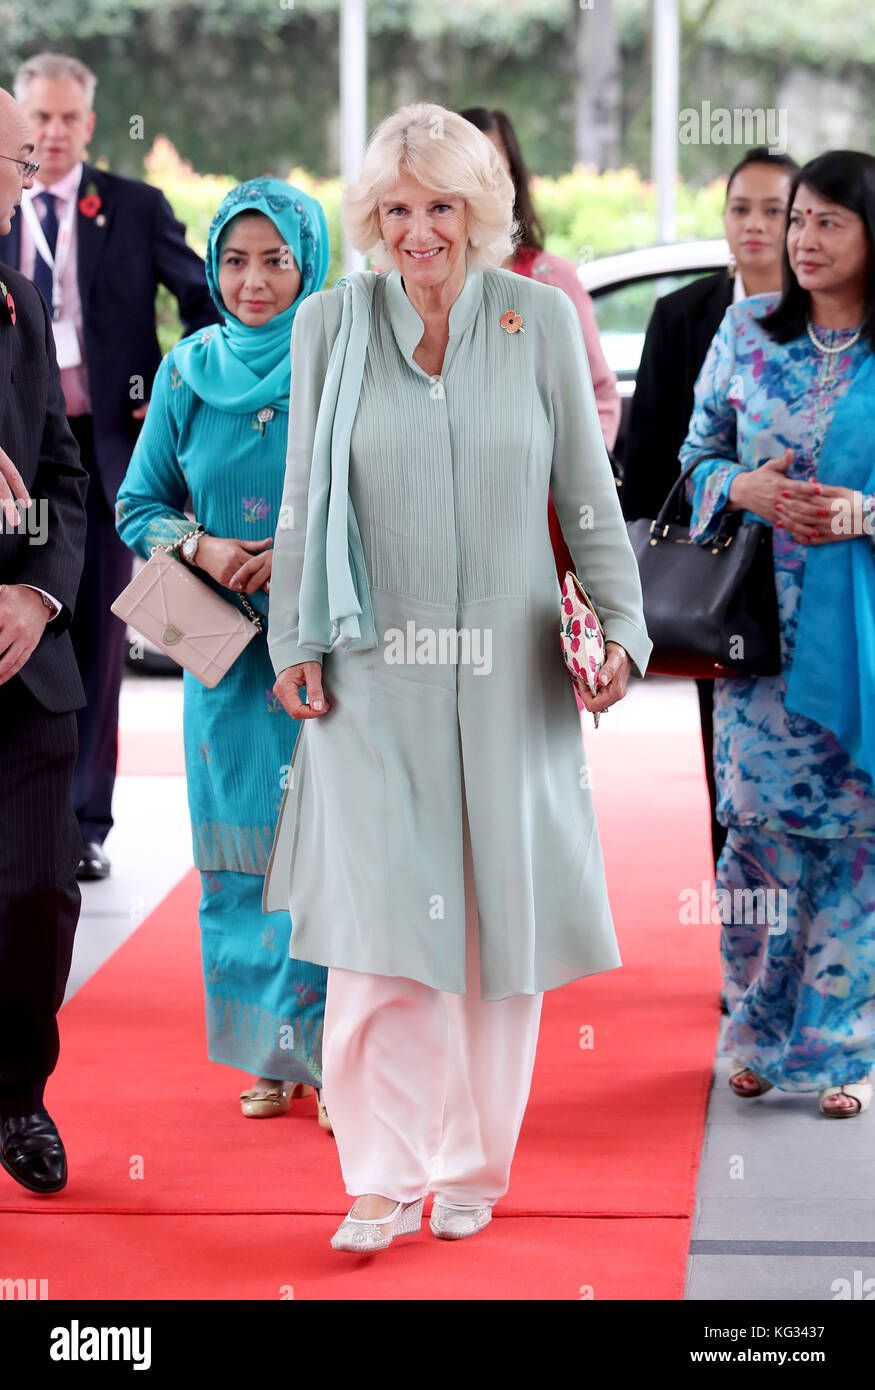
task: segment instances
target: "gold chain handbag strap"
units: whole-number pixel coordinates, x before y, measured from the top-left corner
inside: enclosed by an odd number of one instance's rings
[[[202,525],[198,525],[189,531],[181,535],[173,542],[169,544],[156,544],[151,547],[151,553],[161,552],[169,554],[173,554],[180,549],[184,542],[196,536],[205,535],[205,529]],[[249,601],[248,597],[240,591],[236,596],[240,598],[248,617],[259,633],[263,632],[263,623],[261,618]]]

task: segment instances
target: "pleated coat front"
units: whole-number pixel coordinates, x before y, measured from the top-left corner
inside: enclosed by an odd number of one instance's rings
[[[321,660],[330,713],[302,724],[265,883],[264,910],[290,908],[292,956],[326,966],[414,979],[438,990],[465,993],[465,924],[461,798],[466,797],[480,918],[482,998],[537,993],[620,965],[573,692],[558,642],[560,598],[548,529],[548,489],[583,584],[600,610],[608,638],[623,645],[642,675],[652,648],[644,626],[639,579],[604,446],[579,323],[571,301],[558,289],[499,270],[468,269],[462,291],[449,312],[449,340],[440,377],[430,378],[412,359],[425,328],[396,270],[374,278],[370,337],[350,450],[350,494],[362,540],[378,638],[374,650],[321,652],[299,645],[298,609],[314,431],[328,360],[341,323],[342,287],[315,294],[300,307],[293,332],[289,443],[281,524],[276,536],[270,600],[269,648],[276,672],[305,660]],[[508,332],[501,320],[509,310],[522,316],[522,331]]]

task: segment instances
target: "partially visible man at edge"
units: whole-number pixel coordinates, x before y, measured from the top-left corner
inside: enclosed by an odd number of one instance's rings
[[[43,1103],[45,1085],[58,1060],[59,1040],[56,1016],[65,992],[80,904],[76,874],[81,842],[70,796],[77,746],[76,711],[85,701],[69,631],[84,555],[88,479],[66,417],[50,316],[41,295],[22,275],[0,263],[0,755],[4,775],[0,779],[0,1164],[20,1185],[37,1194],[57,1193],[67,1182],[67,1163],[63,1142]],[[28,122],[9,93],[0,89],[0,235],[8,233],[24,189],[31,186],[35,169]]]

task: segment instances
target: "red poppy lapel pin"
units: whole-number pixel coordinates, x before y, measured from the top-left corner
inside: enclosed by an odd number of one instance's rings
[[[95,219],[98,226],[105,225],[106,217],[101,213],[102,201],[95,185],[92,181],[87,186],[84,196],[78,202],[78,209],[82,215],[90,219]]]
[[[508,310],[502,316],[500,322],[501,326],[510,334],[518,332],[525,332],[522,326],[523,321],[522,316],[512,310]]]
[[[0,281],[0,296],[2,296],[2,308],[0,312],[14,327],[16,320],[16,315],[14,299],[8,290],[6,284]]]

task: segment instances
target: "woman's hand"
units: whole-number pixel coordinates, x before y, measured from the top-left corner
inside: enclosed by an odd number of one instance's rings
[[[601,688],[598,694],[593,696],[582,682],[577,682],[577,689],[584,707],[590,712],[600,714],[625,696],[632,667],[631,658],[622,646],[612,641],[607,641],[605,661],[598,677],[598,683]]]
[[[789,528],[785,510],[791,503],[807,513],[811,508],[815,485],[808,481],[786,478],[785,473],[794,457],[789,447],[782,457],[770,459],[755,469],[742,471],[731,480],[727,511],[749,510],[775,526]]]
[[[263,586],[268,593],[272,564],[272,538],[268,537],[260,541],[216,537],[204,535],[199,540],[195,558],[195,568],[203,570],[225,587],[250,594]]]
[[[322,684],[322,665],[318,662],[307,662],[283,669],[278,676],[273,689],[275,694],[288,714],[295,720],[323,717],[332,707],[324,694]],[[300,699],[299,690],[300,686],[305,686],[308,704],[304,704]]]
[[[792,459],[792,450],[786,449],[783,458],[770,459],[756,469],[737,474],[730,483],[728,510],[749,510],[787,532],[798,542],[809,546],[850,539],[864,533],[858,529],[862,519],[861,495],[848,488],[830,486],[811,480],[787,479],[784,474]]]
[[[797,541],[811,546],[852,539],[863,534],[862,494],[849,488],[818,483],[810,483],[812,491],[809,498],[791,498],[782,502],[780,513],[785,527]]]
[[[272,560],[273,552],[271,547],[245,561],[232,577],[228,587],[248,593],[263,587],[266,593],[270,593],[270,579],[272,571]],[[268,538],[267,544],[272,545],[272,541]]]

